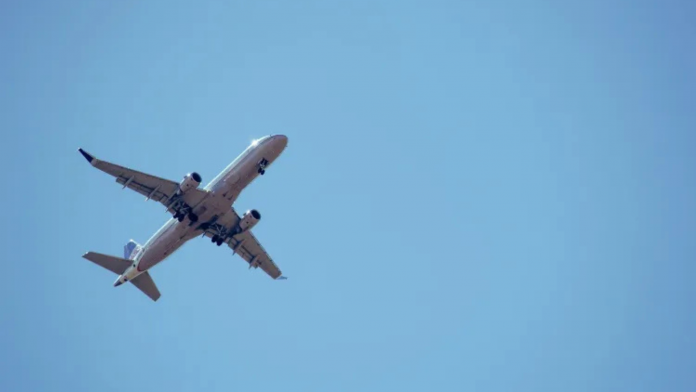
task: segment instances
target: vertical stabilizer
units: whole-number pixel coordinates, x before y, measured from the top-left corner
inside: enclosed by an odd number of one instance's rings
[[[140,249],[143,247],[132,239],[124,246],[124,258],[127,259],[131,260],[135,258],[140,251]]]

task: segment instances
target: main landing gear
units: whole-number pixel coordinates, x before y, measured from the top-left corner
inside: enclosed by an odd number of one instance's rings
[[[228,232],[224,226],[217,224],[203,224],[201,228],[203,229],[204,233],[209,230],[213,231],[215,234],[211,238],[211,242],[217,244],[215,245],[220,246],[225,243],[228,236]]]
[[[189,220],[193,223],[197,222],[198,221],[198,217],[196,214],[190,213],[179,212],[175,213],[174,218],[181,222],[188,216]]]
[[[215,245],[220,246],[224,243],[225,239],[224,237],[221,237],[217,235],[214,235],[211,240],[211,242],[217,244]]]
[[[182,197],[177,197],[169,204],[168,208],[175,212],[173,216],[176,219],[181,223],[187,216],[192,224],[198,221],[198,215],[194,214],[191,207],[186,204]]]
[[[267,159],[263,158],[259,163],[258,173],[262,175],[266,174],[265,173],[265,170],[268,164],[269,163]]]

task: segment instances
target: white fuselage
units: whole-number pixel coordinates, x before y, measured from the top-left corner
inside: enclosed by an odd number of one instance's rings
[[[230,208],[243,189],[251,183],[259,174],[259,162],[264,158],[267,162],[266,167],[270,166],[284,150],[287,144],[287,137],[283,135],[270,135],[255,141],[204,188],[209,194],[198,204],[192,207],[202,223],[214,216],[222,217],[226,214],[235,212]],[[133,264],[116,280],[115,285],[129,281],[158,264],[180,248],[183,244],[201,234],[201,230],[195,225],[190,225],[188,218],[180,222],[173,217],[163,225],[142,247],[133,259]]]

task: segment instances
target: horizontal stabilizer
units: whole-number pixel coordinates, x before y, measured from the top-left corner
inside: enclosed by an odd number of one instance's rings
[[[94,252],[86,252],[82,257],[118,275],[123,274],[130,265],[131,261],[121,258],[103,254]]]
[[[154,301],[160,298],[160,293],[149,273],[147,271],[132,279],[131,283],[135,286]]]

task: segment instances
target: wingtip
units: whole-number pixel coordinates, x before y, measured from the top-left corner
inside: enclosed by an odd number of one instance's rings
[[[95,158],[90,154],[85,151],[84,149],[80,148],[78,150],[86,160],[90,163],[92,163],[93,162]]]

